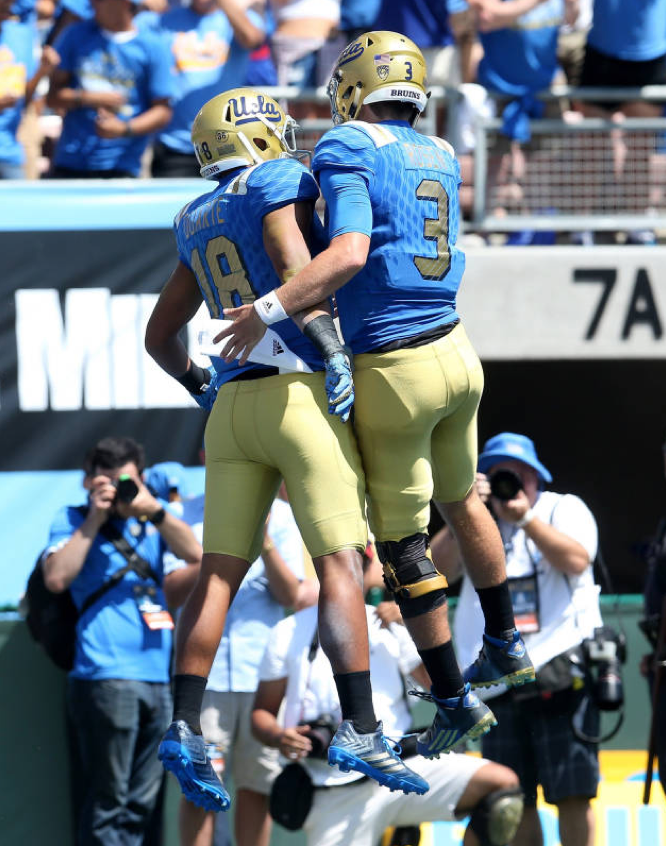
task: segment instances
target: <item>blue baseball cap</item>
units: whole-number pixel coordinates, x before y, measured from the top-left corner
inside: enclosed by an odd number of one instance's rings
[[[541,480],[545,482],[552,482],[552,475],[538,459],[533,441],[526,436],[509,432],[503,432],[489,439],[484,445],[482,452],[479,456],[478,465],[478,471],[485,473],[493,466],[503,460],[519,460],[536,470]]]
[[[183,465],[177,462],[161,462],[147,469],[144,477],[146,485],[152,490],[157,497],[168,501],[170,491],[177,490],[180,495],[185,499],[186,493],[185,475]]]

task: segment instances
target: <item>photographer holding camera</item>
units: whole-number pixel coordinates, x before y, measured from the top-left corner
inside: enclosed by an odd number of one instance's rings
[[[544,490],[552,475],[538,459],[533,442],[527,436],[506,432],[487,440],[478,462],[477,490],[496,519],[506,551],[507,571],[517,625],[523,636],[537,672],[537,683],[510,691],[495,685],[487,694],[500,726],[482,740],[483,756],[515,769],[525,793],[525,814],[514,843],[518,846],[535,846],[543,841],[536,805],[537,785],[541,784],[546,801],[558,807],[561,846],[592,846],[594,839],[594,818],[589,799],[596,795],[599,776],[597,744],[580,738],[599,736],[599,713],[595,697],[585,684],[586,660],[607,654],[613,644],[601,644],[601,617],[592,564],[597,552],[597,527],[592,513],[577,496]],[[483,617],[470,580],[465,576],[455,618],[454,633],[461,662],[473,658],[479,647],[477,635]],[[436,566],[452,581],[462,575],[462,561],[450,531],[445,527],[431,542]]]
[[[157,797],[162,771],[157,756],[158,743],[171,718],[169,677],[173,622],[166,607],[164,592],[163,557],[168,548],[181,559],[199,561],[202,550],[188,526],[168,512],[144,485],[141,477],[145,464],[143,448],[129,437],[106,437],[86,454],[84,487],[88,492],[88,507],[64,507],[54,519],[42,565],[46,587],[55,594],[68,590],[80,614],[77,624],[76,650],[73,668],[68,677],[67,708],[82,769],[81,784],[84,788],[77,828],[76,846],[106,846],[117,843],[140,846]]]
[[[274,784],[270,800],[271,815],[290,830],[303,829],[309,846],[376,846],[387,826],[418,827],[422,822],[458,819],[470,815],[464,842],[468,846],[504,846],[511,842],[522,814],[522,796],[515,773],[508,768],[477,757],[452,752],[439,761],[416,755],[415,735],[405,736],[412,726],[407,691],[412,679],[428,690],[431,682],[406,628],[398,623],[383,624],[374,607],[366,604],[374,707],[386,737],[401,743],[401,755],[412,770],[429,782],[430,790],[424,795],[387,790],[359,772],[344,772],[327,765],[327,748],[340,723],[340,707],[331,667],[317,640],[317,607],[307,608],[281,621],[273,628],[259,671],[260,680],[252,715],[252,731],[263,744],[278,748],[287,765]],[[284,699],[284,709],[277,720]]]

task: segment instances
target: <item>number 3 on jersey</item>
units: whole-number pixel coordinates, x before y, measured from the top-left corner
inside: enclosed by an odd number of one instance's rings
[[[235,245],[226,236],[218,236],[207,243],[205,254],[203,258],[196,247],[192,252],[190,258],[191,266],[197,278],[212,317],[219,318],[221,310],[239,305],[238,301],[233,300],[234,293],[242,304],[252,303],[256,299],[256,295],[252,288],[241,258]],[[210,285],[211,278],[215,291]]]
[[[427,280],[440,281],[446,276],[450,267],[450,256],[448,240],[449,234],[449,198],[443,185],[438,180],[425,179],[420,182],[416,190],[416,196],[418,200],[437,202],[437,218],[425,218],[423,228],[423,236],[425,240],[436,242],[437,254],[436,258],[418,255],[413,258],[414,263],[422,277]]]

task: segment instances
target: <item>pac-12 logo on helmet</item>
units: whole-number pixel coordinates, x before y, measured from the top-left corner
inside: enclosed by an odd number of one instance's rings
[[[356,119],[362,105],[385,101],[408,102],[415,106],[414,123],[427,104],[425,60],[420,50],[413,41],[401,34],[388,31],[372,31],[358,37],[344,49],[337,60],[328,89],[334,123],[338,124]]]
[[[296,124],[290,116],[286,114],[275,100],[250,88],[232,89],[209,100],[200,110],[193,123],[191,135],[201,174],[204,178],[215,179],[230,169],[255,165],[267,160],[296,154],[295,133]]]
[[[391,58],[389,54],[380,54],[374,56],[374,62],[377,74],[380,79],[384,81],[388,78],[389,70],[389,64]]]

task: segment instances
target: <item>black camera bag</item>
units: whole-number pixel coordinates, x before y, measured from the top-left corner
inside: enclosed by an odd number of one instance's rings
[[[315,788],[309,773],[301,764],[294,762],[286,765],[273,782],[269,799],[269,813],[274,820],[285,828],[291,831],[296,831],[302,828],[312,806],[314,792]]]
[[[28,579],[25,596],[28,605],[26,621],[31,637],[43,647],[47,655],[56,666],[67,671],[72,669],[75,653],[76,624],[79,614],[73,601],[69,589],[57,594],[48,590],[45,584],[42,568],[42,554],[41,552]]]

